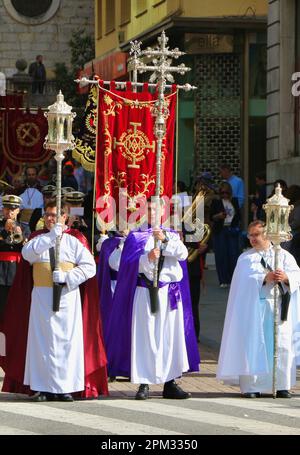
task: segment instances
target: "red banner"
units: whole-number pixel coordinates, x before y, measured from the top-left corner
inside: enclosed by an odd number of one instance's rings
[[[110,90],[105,90],[99,81],[98,117],[96,188],[96,202],[100,198],[108,204],[111,196],[118,207],[119,192],[121,188],[126,194],[128,207],[134,208],[136,202],[140,197],[148,198],[155,194],[156,170],[156,140],[154,132],[155,117],[153,113],[157,99],[157,93],[152,94],[148,90],[148,84],[144,84],[143,92],[134,93],[131,89],[131,84],[127,83],[126,91],[115,91],[115,84],[111,83]],[[173,156],[176,103],[176,85],[171,94],[165,94],[166,132],[162,148],[161,173],[161,195],[172,196],[173,176]],[[97,210],[98,214],[104,208],[102,204],[100,209],[98,204]]]
[[[6,110],[0,111],[0,176],[6,170],[10,175],[15,175],[21,172],[22,167],[25,163],[42,164],[51,158],[52,152],[43,148],[43,144],[47,133],[48,127],[47,121],[42,111],[38,110],[36,113],[32,113],[17,109]]]

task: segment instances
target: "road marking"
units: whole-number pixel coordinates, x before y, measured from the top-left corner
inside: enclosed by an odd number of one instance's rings
[[[182,434],[182,433],[167,430],[153,426],[112,418],[100,415],[91,414],[84,412],[80,412],[49,406],[43,403],[36,403],[32,402],[28,403],[12,403],[14,402],[6,403],[0,402],[0,412],[2,411],[23,416],[35,418],[42,420],[47,420],[70,424],[77,426],[98,430],[102,432],[123,435],[136,435],[140,434],[147,435],[159,435],[164,434],[169,435]],[[105,401],[99,401],[100,407]],[[80,401],[74,404],[76,405],[80,405]],[[88,401],[89,404],[94,401]],[[88,403],[83,401],[82,403]]]
[[[270,398],[270,401],[260,401],[260,399],[242,399],[243,403],[233,398],[207,398],[195,399],[191,398],[190,401],[198,401],[201,407],[201,402],[210,403],[235,407],[243,409],[247,411],[248,409],[267,412],[273,414],[291,417],[299,419],[299,425],[300,423],[300,415],[299,408],[291,408],[277,399]]]
[[[7,426],[1,425],[0,428],[0,435],[38,435],[42,433],[38,433],[34,432]]]
[[[293,434],[300,434],[300,428],[288,427],[254,419],[244,418],[213,412],[202,411],[201,409],[195,410],[189,408],[185,408],[174,405],[166,406],[162,403],[152,403],[148,401],[142,404],[139,402],[131,401],[127,402],[123,400],[104,401],[94,401],[95,406],[102,406],[129,410],[143,412],[144,414],[149,413],[169,417],[173,417],[184,420],[217,426],[229,428],[260,435],[273,434],[280,434],[284,435]],[[200,409],[202,399],[193,399],[199,401],[199,407]],[[284,410],[282,414],[284,415]]]

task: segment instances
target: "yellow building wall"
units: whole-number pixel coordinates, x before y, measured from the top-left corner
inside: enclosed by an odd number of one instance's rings
[[[182,16],[187,17],[203,17],[201,18],[210,17],[237,16],[241,16],[246,15],[251,17],[254,13],[257,16],[266,16],[268,11],[268,0],[181,0],[182,8]]]
[[[102,37],[98,39],[97,20],[95,21],[96,53],[96,59],[119,47],[119,31],[124,31],[124,40],[127,41],[133,38],[173,15],[196,18],[236,16],[266,16],[268,9],[268,0],[146,0],[146,7],[144,12],[140,14],[138,3],[141,0],[131,0],[131,21],[124,25],[121,25],[121,0],[115,0],[116,15],[115,26],[115,30],[108,34],[105,34],[105,11],[106,5],[109,7],[110,2],[105,0],[99,1],[95,0],[96,19],[98,16],[98,5],[102,2]]]

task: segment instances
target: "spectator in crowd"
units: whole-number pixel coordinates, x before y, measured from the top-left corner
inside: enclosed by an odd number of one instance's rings
[[[242,208],[244,204],[245,195],[244,188],[244,183],[242,179],[232,173],[231,166],[228,164],[222,164],[220,167],[220,173],[221,177],[225,180],[231,185],[232,189],[232,196],[238,199],[239,207]]]
[[[230,184],[224,181],[220,186],[220,198],[212,201],[210,213],[210,218],[213,223],[212,226],[212,231],[213,245],[215,256],[216,267],[220,284],[220,287],[225,288],[229,286],[240,251],[239,244],[240,222],[240,211],[237,199],[238,198],[232,197],[232,189]]]
[[[265,217],[265,213],[263,209],[263,204],[265,204],[266,200],[266,177],[265,173],[258,173],[255,177],[256,185],[256,189],[255,196],[251,198],[251,206],[250,208],[253,215],[253,220],[259,219],[263,221]]]
[[[43,56],[41,55],[37,55],[36,57],[36,61],[31,63],[29,67],[29,71],[28,72],[32,79],[33,80],[32,85],[32,93],[34,94],[36,93],[43,94],[46,80],[46,71],[45,67],[43,63]]]

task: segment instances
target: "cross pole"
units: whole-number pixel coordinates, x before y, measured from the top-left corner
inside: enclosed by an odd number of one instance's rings
[[[149,71],[153,72],[149,79],[149,87],[157,87],[158,91],[158,98],[154,106],[152,114],[156,119],[154,127],[154,132],[156,139],[156,171],[155,202],[155,227],[159,227],[161,219],[160,194],[161,180],[161,167],[162,145],[166,130],[166,119],[168,118],[169,112],[164,95],[166,89],[173,86],[167,83],[174,84],[174,78],[172,73],[178,73],[183,75],[192,69],[185,66],[183,63],[177,66],[171,66],[172,60],[177,59],[186,54],[177,48],[170,50],[167,44],[169,40],[164,31],[158,38],[158,45],[154,48],[149,47],[145,50],[141,50],[141,42],[135,41],[131,41],[131,49],[129,53],[132,57],[128,61],[128,69],[133,71],[133,78],[132,85],[135,92],[138,86],[142,86],[144,84],[137,81],[137,74]],[[74,81],[83,86],[92,83],[97,84],[98,80],[90,80],[84,77]],[[158,259],[155,263],[153,285],[154,288],[158,289]],[[177,89],[186,91],[195,90],[197,87],[188,84],[182,85],[177,85]],[[153,64],[149,65],[144,64],[141,59],[144,56],[151,59]],[[126,87],[126,81],[115,81],[117,86],[122,87]],[[158,246],[158,242],[156,239],[153,245]],[[110,81],[104,81],[104,84],[110,84]]]
[[[156,181],[154,203],[155,201],[155,227],[159,228],[161,221],[161,212],[160,199],[161,177],[162,142],[165,136],[166,128],[166,122],[169,112],[164,96],[166,88],[167,82],[174,83],[174,78],[172,73],[178,73],[183,75],[191,69],[183,64],[176,66],[171,65],[173,58],[177,59],[185,53],[176,48],[170,51],[167,45],[169,40],[164,31],[158,38],[158,45],[153,49],[148,47],[145,51],[141,51],[141,42],[135,41],[131,43],[130,55],[132,55],[130,62],[130,66],[134,74],[141,73],[149,71],[153,72],[148,81],[152,83],[157,80],[158,98],[155,104],[152,115],[156,118],[154,128],[154,132],[157,144],[156,151]],[[153,282],[153,287],[158,288],[158,258],[155,263]],[[152,65],[146,65],[140,59],[144,56],[152,60]],[[158,248],[158,242],[155,238],[154,247]],[[190,90],[197,88],[190,86]]]

